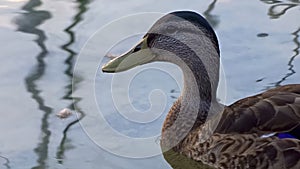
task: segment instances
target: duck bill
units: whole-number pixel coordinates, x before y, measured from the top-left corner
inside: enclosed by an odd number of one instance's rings
[[[154,58],[155,56],[148,47],[147,42],[147,37],[144,38],[144,39],[129,51],[128,52],[117,57],[106,64],[102,67],[102,71],[108,73],[113,73],[125,71],[140,65],[151,62]]]

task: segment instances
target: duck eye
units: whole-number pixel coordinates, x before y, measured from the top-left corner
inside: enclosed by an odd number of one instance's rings
[[[176,27],[172,26],[168,26],[166,29],[166,32],[171,34],[175,32],[176,32]]]

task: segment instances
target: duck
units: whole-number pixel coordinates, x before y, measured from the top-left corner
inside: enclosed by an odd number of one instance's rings
[[[102,67],[102,71],[106,73],[116,73],[125,71],[141,65],[153,62],[167,62],[175,64],[183,71],[183,88],[179,97],[174,103],[167,115],[162,127],[160,144],[164,157],[171,167],[180,169],[201,168],[242,169],[300,169],[300,84],[283,85],[237,101],[227,106],[219,103],[216,93],[219,81],[220,61],[220,49],[217,35],[206,19],[198,13],[193,11],[174,11],[163,16],[155,22],[139,43],[127,52],[113,59]]]

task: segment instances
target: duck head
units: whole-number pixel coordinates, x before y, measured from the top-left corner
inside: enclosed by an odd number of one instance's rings
[[[198,58],[201,57],[202,62],[207,61],[212,62],[211,59],[203,58],[208,56],[195,56],[199,54],[202,55],[209,49],[209,53],[214,52],[218,57],[219,53],[219,49],[217,37],[210,25],[201,15],[191,11],[176,11],[168,14],[159,19],[150,29],[139,43],[130,50],[122,55],[112,60],[101,68],[103,72],[112,73],[125,71],[137,66],[156,61],[164,61],[176,64],[182,67],[182,64],[189,64],[189,62],[194,61]],[[214,60],[220,59],[218,58]]]
[[[168,62],[176,64],[182,69],[184,80],[184,87],[181,96],[181,103],[182,107],[186,107],[185,112],[190,112],[197,111],[202,122],[206,119],[208,110],[210,108],[211,102],[216,100],[216,92],[219,79],[219,47],[217,37],[211,26],[209,24],[201,15],[191,11],[176,11],[168,14],[159,19],[150,29],[139,43],[126,53],[112,60],[102,67],[102,71],[110,73],[125,71],[134,67],[156,61]]]
[[[150,29],[139,43],[126,53],[112,60],[102,67],[102,71],[110,73],[125,71],[134,67],[156,61],[169,62],[177,65],[182,69],[184,80],[184,87],[180,97],[174,105],[174,108],[170,110],[168,118],[166,118],[163,128],[162,137],[164,147],[173,147],[182,140],[191,129],[201,125],[206,121],[208,114],[212,111],[212,116],[220,109],[214,109],[218,104],[216,100],[216,92],[219,79],[219,56],[220,52],[217,37],[209,23],[200,15],[191,11],[176,11],[168,14],[159,19]],[[173,119],[181,119],[175,121]]]

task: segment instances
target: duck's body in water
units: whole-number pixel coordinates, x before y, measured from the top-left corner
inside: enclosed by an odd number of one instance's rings
[[[300,169],[300,143],[299,139],[300,125],[300,84],[282,86],[265,92],[261,94],[240,100],[229,106],[225,106],[217,102],[216,93],[219,77],[219,67],[220,53],[217,36],[207,21],[200,15],[194,12],[186,11],[178,11],[166,15],[157,21],[144,37],[142,42],[137,45],[127,53],[114,59],[101,69],[105,72],[118,72],[127,70],[136,66],[156,61],[170,62],[176,64],[182,69],[184,77],[184,87],[181,95],[171,108],[163,125],[161,145],[166,159],[174,168],[251,168],[260,169],[264,168],[293,169]]]

